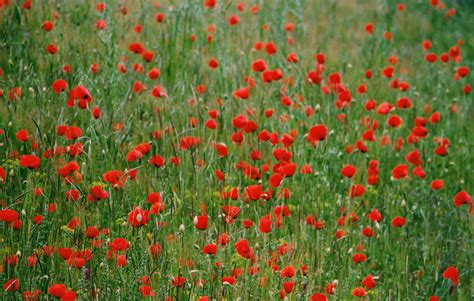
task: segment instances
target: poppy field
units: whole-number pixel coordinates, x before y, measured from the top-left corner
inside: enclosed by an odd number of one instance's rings
[[[474,293],[473,195],[474,145],[473,108],[474,2],[447,0],[174,0],[60,1],[0,0],[0,300],[472,300]]]

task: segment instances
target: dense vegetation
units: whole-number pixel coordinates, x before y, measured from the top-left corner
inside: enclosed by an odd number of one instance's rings
[[[0,276],[2,300],[138,300],[143,298],[178,300],[353,300],[469,300],[473,295],[473,192],[474,146],[472,86],[474,10],[469,1],[414,0],[406,1],[231,0],[63,1],[0,0]]]

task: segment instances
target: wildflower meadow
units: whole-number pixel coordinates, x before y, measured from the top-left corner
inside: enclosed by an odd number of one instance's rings
[[[316,300],[474,300],[473,192],[474,148],[473,74],[474,62],[474,0],[104,0],[0,0],[0,300]]]

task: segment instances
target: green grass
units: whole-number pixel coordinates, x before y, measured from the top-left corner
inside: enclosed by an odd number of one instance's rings
[[[237,11],[237,2],[218,0],[215,9],[205,9],[200,1],[162,1],[159,9],[150,1],[127,1],[128,14],[121,14],[122,1],[107,1],[105,12],[97,12],[93,1],[35,1],[29,11],[14,1],[0,9],[0,88],[4,92],[0,99],[0,165],[8,174],[0,189],[0,205],[20,212],[21,228],[15,231],[6,223],[0,222],[0,258],[18,254],[18,264],[0,263],[0,284],[17,277],[21,282],[18,292],[0,292],[1,300],[21,300],[25,291],[42,290],[44,299],[51,284],[62,283],[77,294],[78,300],[141,300],[138,278],[148,274],[155,299],[194,300],[206,295],[211,299],[276,300],[286,280],[296,282],[292,293],[286,294],[289,300],[308,300],[314,293],[323,293],[327,283],[336,283],[336,290],[329,300],[353,300],[351,293],[367,275],[377,276],[375,288],[366,291],[368,300],[426,300],[435,294],[442,300],[469,300],[473,294],[473,223],[468,204],[455,208],[453,198],[461,189],[472,195],[474,188],[472,179],[474,135],[472,94],[463,93],[464,85],[473,85],[474,9],[467,1],[446,1],[447,8],[439,11],[431,7],[428,1],[405,1],[406,10],[397,12],[397,1],[322,1],[300,0],[246,1],[245,12]],[[257,136],[263,129],[280,136],[293,130],[298,133],[288,150],[298,167],[294,176],[285,178],[269,200],[243,202],[245,187],[260,183],[267,192],[275,159],[272,151],[283,146],[260,141]],[[147,194],[162,191],[165,209],[140,228],[133,228],[126,220],[133,207],[150,209]],[[93,251],[92,259],[81,269],[70,268],[57,252],[48,258],[40,250],[45,246]],[[337,72],[352,96],[351,108],[336,109],[336,94],[325,95],[321,90],[333,72]],[[461,62],[425,62],[422,41],[431,40],[433,54],[445,53],[462,38]],[[258,231],[259,219],[279,205],[287,205],[292,215],[283,219],[282,226],[266,234]],[[363,108],[367,99],[395,104],[400,97],[410,97],[414,107],[381,115]],[[428,136],[415,144],[406,143],[416,117],[428,117],[434,112],[441,112],[441,122],[426,125]],[[245,133],[242,145],[232,143],[232,119],[241,113],[259,125],[254,133]],[[364,141],[370,151],[347,154],[345,148],[357,142],[366,129],[361,118],[377,121],[376,142]],[[130,243],[126,267],[117,267],[115,260],[107,259],[108,242],[123,237]],[[93,99],[86,110],[66,107],[69,89],[80,85],[86,87]],[[281,69],[284,79],[264,84],[251,68],[253,60],[264,58],[269,69]],[[127,180],[122,189],[115,189],[101,177],[107,171],[136,169],[139,175],[133,180]],[[56,171],[72,159],[79,164],[82,182],[68,186]],[[76,142],[83,143],[83,155],[72,158],[65,154],[47,160],[42,153],[57,146],[64,147]],[[314,54],[322,52],[327,56],[321,86],[307,83],[307,73],[315,68]],[[426,179],[415,177],[404,156],[416,148],[420,152]],[[223,233],[228,233],[231,242],[214,256],[204,255],[200,250]],[[258,180],[249,179],[235,166],[242,160],[259,169],[266,163],[270,169]],[[328,137],[313,147],[304,137],[315,124],[326,124]],[[126,161],[126,154],[140,143],[150,142],[151,152],[135,163]],[[108,235],[99,234],[104,246],[95,248],[84,232],[89,225],[110,230]],[[83,135],[71,142],[56,133],[57,125],[80,126]],[[256,256],[254,263],[238,255],[233,245],[241,239],[247,239]],[[245,76],[251,76],[256,84],[247,100],[236,100],[231,93],[246,84]],[[128,45],[137,41],[156,54],[150,63],[128,50]],[[41,166],[35,171],[19,166],[19,156],[31,153],[41,157]],[[379,182],[374,187],[366,184],[369,160],[379,160]],[[234,224],[226,224],[221,216],[222,205],[238,206],[241,210]],[[90,187],[101,184],[110,197],[95,203],[86,200]],[[290,265],[298,269],[308,264],[306,276],[299,271],[293,279],[283,279],[277,270]],[[256,42],[274,42],[278,50],[273,57],[252,49]],[[458,287],[441,275],[448,266],[457,266],[461,283]],[[448,155],[435,156],[435,137],[449,138]],[[379,76],[393,54],[399,59],[392,79]],[[180,149],[181,137],[198,136],[201,142],[193,151]],[[391,169],[401,163],[409,166],[408,176],[398,181],[391,178]],[[202,232],[192,225],[195,215],[208,214],[210,227]],[[392,145],[380,146],[379,139],[384,135],[405,141],[400,151]],[[311,214],[325,222],[324,230],[316,230],[305,224],[305,218]],[[209,130],[205,126],[209,110],[218,110],[217,130]],[[363,246],[368,261],[356,265],[351,261],[359,243]],[[222,284],[221,278],[232,274],[236,267],[244,271],[233,286]],[[67,80],[68,89],[57,96],[50,87],[57,78]],[[353,199],[347,195],[351,184],[365,185],[365,195]],[[344,164],[353,164],[358,170],[351,180],[339,174]],[[221,199],[220,194],[234,186],[239,189],[239,200]],[[342,210],[357,215],[358,221],[337,225]],[[229,155],[221,159],[212,144],[219,141],[228,145]],[[404,123],[396,130],[385,123],[392,113],[400,116]],[[377,226],[365,217],[375,207],[384,217]],[[411,85],[406,92],[388,86],[394,77]],[[148,164],[150,157],[159,154],[167,160],[163,168]],[[152,98],[151,89],[160,84],[169,96],[165,98]],[[159,257],[150,257],[148,249],[152,243],[160,243],[163,251]],[[459,66],[467,66],[471,73],[457,81],[452,78]],[[406,217],[406,226],[394,229],[390,222],[394,216]],[[187,279],[184,288],[173,287],[171,277],[181,275]],[[69,189],[79,190],[80,199],[74,203],[64,196]],[[14,135],[25,128],[30,134],[28,142],[19,142]],[[445,188],[434,191],[429,188],[433,179],[443,179]],[[148,79],[147,71],[155,66],[162,73],[157,80]],[[365,238],[360,231],[369,224],[375,231],[375,237]],[[141,81],[148,89],[137,95],[133,90],[134,81]],[[9,100],[9,90],[20,86],[22,93],[16,100]],[[291,246],[289,253],[276,256],[278,247],[287,242]],[[282,94],[289,96],[295,105],[286,108],[280,103]],[[253,162],[248,157],[253,150],[260,150],[263,160]],[[27,257],[37,253],[38,261],[34,268],[27,267]],[[298,54],[299,62],[294,64],[285,61],[290,51]],[[51,33],[40,28],[45,20],[55,21]],[[238,13],[241,23],[230,27],[227,18]],[[107,28],[99,32],[95,26],[98,19],[105,19]],[[220,65],[214,71],[208,67],[208,60],[215,57]],[[306,163],[312,167],[312,174],[300,174],[299,169]],[[44,50],[52,42],[59,50],[54,56]],[[255,226],[245,230],[240,221],[251,218]],[[375,24],[372,36],[363,30],[366,22]],[[209,24],[215,25],[212,43],[207,42]],[[99,120],[91,117],[93,106],[102,110]],[[71,230],[68,223],[77,216],[81,225]],[[218,181],[214,172],[218,169],[225,173],[225,181]],[[445,12],[455,6],[457,14],[446,20]],[[134,63],[144,66],[144,74],[131,70]],[[293,33],[284,32],[288,21],[296,25]],[[182,158],[179,167],[170,163],[172,155]],[[160,12],[166,15],[163,23],[157,23],[154,16]],[[362,95],[355,91],[364,82],[368,92]],[[89,72],[92,63],[100,65],[97,75]],[[196,93],[197,84],[208,87],[204,94]],[[120,62],[128,69],[124,75],[116,70]],[[335,239],[337,230],[347,231],[345,238]],[[47,211],[48,203],[58,205],[54,214]],[[261,8],[256,15],[248,11],[256,3]],[[132,30],[137,23],[144,26],[140,35]],[[155,130],[163,131],[162,139],[152,138]],[[392,42],[383,38],[386,31],[393,32]],[[313,107],[314,115],[306,116],[305,106]],[[43,215],[41,225],[34,224],[33,217]],[[258,266],[259,272],[251,276],[246,270]],[[191,128],[189,118],[198,118],[197,126]],[[372,79],[364,78],[365,70],[372,69]],[[338,121],[337,115],[346,113],[346,122]],[[35,196],[34,188],[42,188],[43,196]],[[271,118],[264,117],[267,109],[275,110]],[[280,197],[285,188],[291,193],[289,198]],[[62,69],[68,63],[73,71],[67,74]],[[113,130],[118,123],[124,124],[122,131]],[[38,142],[38,150],[33,149],[31,140]],[[286,42],[291,35],[295,44]]]

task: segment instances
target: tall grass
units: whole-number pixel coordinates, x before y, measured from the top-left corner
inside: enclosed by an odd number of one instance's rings
[[[160,1],[160,9],[151,1],[108,1],[104,12],[96,12],[96,1],[36,1],[28,11],[14,0],[0,12],[0,88],[4,92],[0,99],[0,165],[8,174],[0,189],[1,206],[20,212],[21,228],[17,230],[1,222],[0,257],[18,255],[18,264],[1,263],[0,282],[20,278],[20,289],[16,292],[0,291],[1,300],[20,300],[24,291],[42,290],[45,297],[51,284],[62,283],[75,292],[79,300],[141,300],[139,277],[147,275],[156,299],[194,300],[203,295],[214,299],[273,300],[279,298],[283,282],[295,281],[293,292],[285,294],[289,300],[306,300],[316,293],[323,293],[328,282],[336,285],[332,300],[356,299],[351,293],[369,273],[376,277],[376,285],[365,298],[372,300],[425,300],[435,295],[444,300],[469,300],[473,293],[472,215],[467,205],[455,207],[452,200],[459,191],[473,192],[473,95],[462,92],[465,85],[472,84],[472,74],[458,80],[452,79],[459,65],[473,69],[473,8],[467,1],[447,1],[445,10],[431,7],[428,1],[405,1],[406,10],[397,12],[398,1],[322,1],[300,0],[246,1],[245,12],[238,12],[235,1],[219,1],[214,9],[206,9],[200,1]],[[284,146],[260,141],[257,136],[262,129],[282,135],[294,130],[298,133],[289,150],[298,169],[294,176],[285,178],[269,200],[244,202],[245,187],[260,183],[267,192],[275,159],[273,151]],[[352,95],[351,107],[340,110],[334,105],[337,95],[323,93],[320,86],[307,83],[307,72],[315,68],[315,53],[326,53],[322,85],[326,85],[328,75],[337,71]],[[146,196],[153,192],[161,192],[166,210],[151,217],[147,224],[134,229],[126,219],[133,207],[151,208]],[[92,250],[92,259],[81,269],[70,268],[57,252],[50,256],[43,255],[43,246]],[[417,178],[411,174],[398,181],[391,176],[392,167],[405,162],[405,155],[416,148],[420,152],[426,179]],[[367,117],[379,123],[376,142],[365,142],[370,151],[347,154],[344,149],[359,140],[366,127],[360,120]],[[410,97],[414,108],[381,115],[363,108],[367,99],[394,104],[400,97]],[[439,55],[462,41],[460,61],[427,63],[421,44],[425,39],[433,41],[431,51]],[[441,112],[441,122],[427,125],[428,136],[415,144],[406,143],[416,117],[428,117],[434,112]],[[244,134],[242,146],[232,142],[232,119],[241,113],[258,124],[258,131]],[[274,223],[270,234],[258,231],[259,218],[285,204],[291,212],[278,229]],[[86,87],[94,100],[86,110],[66,107],[69,89],[80,85]],[[117,267],[115,259],[107,259],[108,242],[124,237],[130,244],[125,267]],[[265,84],[251,68],[253,60],[264,58],[269,69],[282,69],[284,80]],[[101,177],[107,170],[138,170],[138,176],[117,190]],[[389,88],[391,80],[380,75],[392,54],[399,58],[394,77],[410,84],[408,92]],[[82,182],[69,186],[56,171],[71,159],[79,163]],[[75,142],[83,143],[83,155],[72,158],[65,154],[48,159],[42,157],[43,152],[58,146],[65,147]],[[260,169],[266,163],[270,170],[257,180],[248,178],[235,167],[242,160]],[[316,124],[327,125],[328,138],[312,147],[304,135]],[[229,245],[218,248],[217,255],[204,255],[200,249],[223,233],[230,235]],[[126,161],[127,153],[140,143],[149,142],[152,151],[137,162]],[[80,126],[83,135],[72,142],[57,134],[57,125]],[[247,239],[255,255],[255,263],[238,255],[233,245],[241,239]],[[41,166],[35,171],[19,166],[19,155],[35,154],[41,157]],[[137,41],[156,54],[151,62],[146,62],[127,48]],[[374,187],[366,184],[369,160],[379,160],[379,182]],[[246,75],[257,81],[247,100],[239,100],[231,95],[236,89],[247,86]],[[104,246],[94,248],[84,230],[91,225],[108,232],[99,234]],[[96,203],[86,200],[90,187],[100,184],[110,196]],[[235,223],[225,223],[221,208],[227,204],[241,208]],[[256,42],[274,42],[278,50],[272,57],[252,48]],[[307,264],[307,273],[298,272],[294,278],[284,280],[278,271],[290,265],[298,269]],[[441,274],[450,265],[459,269],[460,285],[454,285]],[[200,144],[192,150],[180,149],[180,139],[187,136],[200,137]],[[437,157],[435,137],[449,138],[448,155]],[[202,232],[193,225],[195,215],[209,215],[209,227]],[[209,130],[205,126],[209,110],[218,110],[217,130]],[[347,193],[353,183],[366,186],[365,195],[352,199]],[[344,164],[353,164],[358,171],[352,179],[345,179],[339,171]],[[404,119],[402,127],[394,130],[385,123],[392,113]],[[313,228],[304,221],[310,213],[326,224],[320,231]],[[58,79],[67,80],[68,90],[56,95],[50,86]],[[382,213],[382,222],[374,224],[365,216],[375,207]],[[222,284],[222,277],[233,275],[241,267],[242,273],[234,285]],[[151,97],[151,88],[161,84],[169,96],[161,98]],[[222,199],[221,193],[237,186],[239,200]],[[163,168],[150,165],[149,158],[159,154],[167,160]],[[214,146],[215,142],[226,143],[230,155],[221,158]],[[406,217],[406,226],[394,229],[390,221],[396,216]],[[25,128],[30,134],[28,142],[17,141],[14,134]],[[67,201],[65,193],[72,188],[80,192],[77,202]],[[157,243],[163,248],[160,256],[151,257],[148,246]],[[367,254],[367,261],[356,265],[352,259],[355,252]],[[440,190],[430,190],[430,182],[441,178],[446,186]],[[156,81],[147,77],[147,72],[154,66],[162,73]],[[376,236],[367,239],[360,231],[367,226],[373,226]],[[22,93],[16,100],[9,100],[9,90],[20,86]],[[175,275],[187,278],[183,288],[171,284]],[[338,225],[338,217],[356,215],[359,219]],[[27,265],[27,257],[37,253],[39,262],[32,268]],[[262,152],[262,161],[248,160],[253,149]],[[135,94],[133,82],[141,81],[148,89]],[[45,20],[53,21],[54,29],[48,33],[41,28]],[[52,42],[58,47],[58,53],[50,56],[45,49]],[[237,13],[241,21],[235,26],[228,25],[228,18]],[[286,57],[292,51],[298,55],[299,63],[288,63]],[[290,97],[294,104],[287,107],[279,102],[283,94]],[[219,67],[212,71],[207,65],[211,57],[219,60]],[[90,115],[94,106],[100,108],[103,114],[97,120]],[[107,28],[99,31],[95,28],[98,19],[106,20]],[[387,134],[393,143],[382,147],[378,141]],[[312,174],[299,174],[305,162],[312,167]],[[375,24],[372,36],[364,31],[365,23]],[[218,181],[214,173],[218,169],[225,173],[225,181]],[[368,86],[363,96],[355,91],[362,82]],[[245,218],[256,223],[248,230],[241,225]],[[133,63],[141,64],[146,72],[133,72]],[[77,216],[81,224],[72,229],[68,223]],[[450,7],[458,9],[453,17],[444,18]],[[172,155],[182,158],[179,167],[171,163]],[[398,137],[405,141],[400,151],[394,147]],[[295,24],[294,32],[285,32],[286,22]],[[155,20],[157,12],[166,14],[162,24]],[[287,244],[289,252],[280,255],[279,246]],[[251,5],[259,5],[259,13],[248,12]],[[206,85],[205,93],[196,92],[196,85]],[[383,38],[386,30],[394,34],[391,41]],[[49,203],[58,205],[55,213],[47,210]],[[344,237],[336,240],[337,230],[347,231]],[[127,70],[123,75],[116,68],[121,62]],[[95,75],[90,70],[92,63],[100,65]],[[40,225],[32,221],[37,215],[44,216]],[[153,137],[155,130],[163,131],[160,140]],[[372,79],[364,78],[366,69],[372,70]],[[307,116],[306,105],[312,108],[315,115]],[[270,119],[264,115],[267,109],[275,111]],[[138,35],[133,28],[139,24],[144,28]],[[247,272],[252,266],[260,271],[254,275]],[[73,70],[67,74],[63,68],[67,63]],[[346,113],[345,123],[335,117]],[[215,25],[215,32],[208,33],[208,25]],[[34,188],[42,188],[42,195],[35,195]],[[190,126],[190,118],[197,118],[196,126]],[[31,140],[38,142],[38,150],[33,148]],[[288,188],[290,197],[280,195]],[[120,12],[126,5],[128,14]]]

